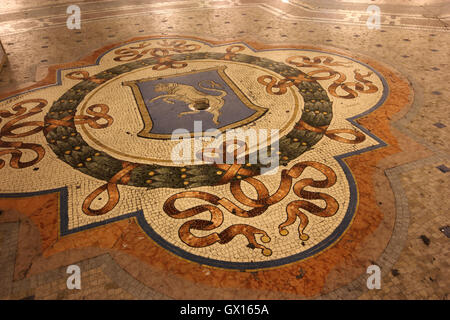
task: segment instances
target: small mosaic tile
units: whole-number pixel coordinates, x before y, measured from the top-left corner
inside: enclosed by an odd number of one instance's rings
[[[450,168],[445,165],[438,165],[440,166],[435,167],[441,171],[441,172],[446,173],[450,171]]]

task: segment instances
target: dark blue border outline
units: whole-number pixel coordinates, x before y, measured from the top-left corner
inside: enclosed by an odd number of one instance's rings
[[[342,168],[349,183],[350,199],[347,211],[342,221],[332,234],[313,247],[303,252],[279,259],[267,261],[253,262],[233,262],[217,260],[194,255],[168,242],[155,232],[146,220],[142,210],[137,211],[118,216],[102,221],[93,223],[68,230],[68,191],[67,187],[43,191],[24,193],[0,194],[3,198],[26,197],[59,192],[60,196],[60,235],[64,236],[121,220],[135,217],[143,231],[156,243],[173,254],[190,261],[214,267],[239,270],[244,270],[272,268],[299,261],[315,255],[335,243],[345,232],[352,222],[358,202],[358,192],[355,181],[350,169],[344,160],[347,157],[363,153],[387,146],[384,141],[359,124],[356,120],[371,113],[382,105],[386,100],[389,93],[389,88],[386,80],[381,74],[370,66],[355,59],[340,54],[311,49],[281,48],[274,49],[256,50],[244,42],[235,42],[217,45],[213,45],[205,41],[190,39],[199,42],[211,47],[220,47],[226,45],[243,44],[254,52],[289,50],[299,50],[330,54],[351,60],[364,66],[371,70],[381,79],[383,86],[383,92],[381,98],[374,106],[362,113],[346,119],[353,125],[379,143],[376,145],[339,155],[333,157]],[[101,54],[94,64],[82,66],[87,67],[98,65],[103,57],[111,51],[123,46],[139,42],[160,39],[189,39],[189,37],[158,37],[133,41],[110,49]],[[56,86],[61,84],[61,72],[65,70],[79,69],[80,67],[57,69],[57,83],[25,91],[30,92]],[[22,95],[24,92],[0,100],[0,102]]]

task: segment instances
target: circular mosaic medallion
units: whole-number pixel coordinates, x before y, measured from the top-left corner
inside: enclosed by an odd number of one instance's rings
[[[315,81],[305,80],[306,75],[299,70],[282,63],[263,58],[237,53],[224,62],[222,53],[200,52],[172,55],[170,63],[184,65],[182,73],[176,68],[164,68],[160,71],[154,70],[159,60],[152,58],[143,59],[138,62],[130,62],[105,70],[72,87],[53,104],[46,118],[46,126],[52,128],[46,136],[54,151],[61,159],[82,172],[107,181],[123,169],[123,161],[138,160],[127,184],[136,186],[153,188],[168,187],[187,187],[186,180],[174,179],[168,173],[179,174],[179,168],[169,165],[145,165],[149,162],[176,162],[176,158],[169,159],[178,142],[156,141],[135,138],[163,139],[170,140],[175,130],[185,129],[191,135],[212,129],[224,131],[260,121],[259,126],[267,131],[281,128],[286,134],[279,149],[282,164],[286,164],[308,150],[322,138],[323,134],[305,127],[294,127],[299,109],[299,101],[302,97],[306,108],[301,121],[312,127],[328,126],[332,118],[331,103],[325,90]],[[124,126],[139,119],[131,119],[130,114],[123,111],[124,104],[133,107],[132,103],[123,96],[131,91],[145,128],[133,135],[128,131],[123,135]],[[203,177],[188,187],[220,184],[221,177],[211,175],[211,165],[185,166],[187,176],[192,168],[197,171],[193,174],[198,177],[200,171]],[[278,84],[274,97],[283,95],[282,98],[260,101],[265,107],[256,105],[260,93],[265,93],[277,76],[299,78],[284,86]],[[115,120],[110,114],[110,103],[104,104],[105,99],[115,104],[120,123],[101,133],[102,139],[96,138],[86,126],[95,129],[107,127]],[[189,110],[196,96],[207,96],[217,105],[204,110]],[[262,164],[258,161],[246,172],[245,177],[258,175]],[[98,145],[98,149],[92,147],[77,130],[75,124],[82,124],[86,137]],[[149,183],[144,172],[153,172],[160,177],[157,183]],[[104,125],[87,121],[90,114],[105,121]],[[179,85],[178,94],[169,93],[168,89],[171,84]],[[72,152],[77,147],[84,151],[82,158]],[[75,116],[81,104],[83,114]],[[256,145],[249,145],[248,151],[255,150]],[[155,150],[167,151],[155,156]],[[199,122],[200,130],[195,129],[195,121]],[[158,86],[164,86],[164,90],[156,91]],[[286,94],[292,85],[296,90],[289,90],[290,96]],[[104,144],[101,140],[109,140],[111,144]],[[109,153],[120,155],[123,159],[117,158]],[[301,145],[292,149],[291,144]],[[255,92],[255,86],[262,92]],[[207,83],[213,87],[203,87]],[[95,89],[95,93],[86,98]],[[116,99],[110,99],[116,93]],[[250,82],[250,74],[254,81]],[[209,94],[204,91],[217,93]]]

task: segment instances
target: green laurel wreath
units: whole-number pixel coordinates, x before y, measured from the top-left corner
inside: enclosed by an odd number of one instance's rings
[[[73,118],[76,114],[77,108],[86,95],[101,84],[87,79],[75,85],[54,102],[45,118],[45,126],[50,126],[49,119],[59,120],[72,115],[71,126],[59,126],[45,134],[47,142],[58,158],[78,170],[88,175],[101,180],[108,181],[118,172],[123,169],[123,161],[115,158],[104,152],[90,147],[83,139],[76,129]],[[222,175],[217,174],[218,170],[214,164],[188,165],[183,167],[153,164],[140,164],[130,172],[127,185],[150,188],[189,188],[221,184]],[[328,126],[332,119],[332,103],[329,99],[326,91],[315,81],[303,81],[296,85],[304,101],[304,107],[300,120],[312,127]],[[289,133],[279,139],[279,163],[284,166],[310,149],[323,137],[324,133],[312,131],[304,128],[300,129],[294,127]],[[231,61],[246,63],[268,69],[285,77],[295,77],[305,73],[283,63],[259,57],[236,53],[231,57]],[[108,81],[120,75],[137,69],[154,65],[158,63],[158,59],[152,57],[119,65],[96,74],[94,78]],[[224,53],[198,52],[172,55],[171,59],[175,62],[179,61],[208,59],[223,60]],[[268,166],[260,163],[258,158],[258,163],[252,164],[248,163],[243,165],[252,174],[236,176],[225,182],[260,175],[262,168]],[[272,152],[268,149],[268,156]]]

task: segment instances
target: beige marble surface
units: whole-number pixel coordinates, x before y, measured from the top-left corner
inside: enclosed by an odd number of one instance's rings
[[[381,290],[366,291],[352,298],[369,299],[449,299],[449,241],[440,229],[449,223],[447,216],[450,205],[443,195],[449,187],[449,176],[436,167],[443,165],[450,167],[449,153],[450,149],[448,116],[450,97],[448,74],[450,42],[448,9],[443,1],[357,1],[358,7],[354,7],[346,1],[336,1],[328,6],[314,7],[310,1],[294,1],[290,4],[282,4],[278,1],[200,1],[166,2],[151,6],[143,2],[112,1],[102,6],[90,1],[79,2],[82,10],[86,9],[81,30],[67,30],[65,25],[67,1],[28,2],[7,0],[1,2],[0,25],[3,45],[8,56],[6,66],[0,75],[0,95],[31,85],[45,77],[48,65],[76,61],[103,46],[118,43],[137,36],[156,35],[183,35],[223,41],[231,40],[255,41],[266,44],[297,45],[301,44],[342,49],[370,57],[396,69],[410,81],[415,95],[413,107],[395,119],[391,129],[407,145],[413,146],[411,153],[399,155],[400,166],[389,165],[397,171],[391,176],[395,203],[409,212],[409,225],[405,245],[398,259],[393,262],[392,270],[385,270]],[[78,296],[64,295],[61,282],[56,281],[30,289],[28,284],[17,282],[9,297],[17,299],[32,295],[38,298],[140,298],[140,291],[132,288],[118,289],[118,285],[125,288],[124,280],[113,276],[111,272],[106,275],[99,269],[91,268],[85,286],[91,290]],[[381,30],[369,30],[366,26],[363,5],[380,4],[382,11]],[[382,209],[385,199],[375,195]],[[425,236],[431,241],[427,246],[420,237]],[[392,5],[385,8],[389,14],[383,14],[383,5]],[[403,193],[397,193],[399,187]]]

